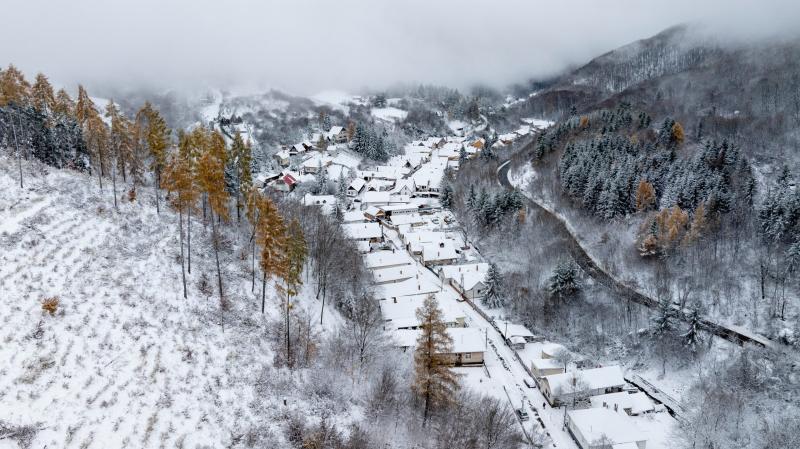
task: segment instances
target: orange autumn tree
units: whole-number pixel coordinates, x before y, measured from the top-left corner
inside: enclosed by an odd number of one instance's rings
[[[179,211],[179,234],[184,298],[187,297],[184,255],[183,223],[184,211],[191,208],[196,201],[198,194],[193,177],[192,162],[187,158],[188,153],[185,148],[189,146],[189,137],[185,134],[181,133],[179,137],[179,150],[170,154],[163,174],[162,185],[167,191],[175,193],[170,204]]]
[[[285,278],[288,267],[288,261],[286,255],[286,227],[283,219],[272,200],[263,195],[256,193],[255,206],[257,210],[258,218],[256,222],[256,242],[260,250],[259,266],[262,272],[262,292],[261,313],[265,312],[265,294],[267,278],[271,276]]]
[[[649,256],[666,253],[678,246],[683,240],[689,228],[689,214],[676,205],[672,207],[664,209],[648,217],[642,224],[640,228],[638,248],[641,256]]]
[[[224,302],[224,296],[219,257],[218,221],[228,220],[228,204],[229,196],[225,189],[224,169],[225,165],[224,157],[220,157],[220,151],[218,147],[221,141],[222,150],[224,154],[224,141],[215,130],[209,137],[197,161],[196,169],[197,183],[200,191],[205,195],[211,210],[212,236],[214,253],[216,262],[220,300]]]
[[[637,211],[645,211],[652,207],[655,203],[656,197],[653,185],[642,178],[638,184],[635,196]]]

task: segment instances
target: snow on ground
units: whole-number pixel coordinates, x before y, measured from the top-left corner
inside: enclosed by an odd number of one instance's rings
[[[310,97],[311,100],[318,104],[332,107],[340,110],[345,113],[348,113],[349,109],[346,105],[353,100],[353,96],[343,91],[333,90],[329,90],[320,92]]]
[[[399,121],[405,119],[408,113],[407,111],[389,106],[391,107],[378,108],[374,108],[371,110],[371,114],[378,119],[390,122]]]
[[[26,189],[20,189],[9,159],[0,156],[0,390],[0,419],[14,425],[38,424],[40,430],[32,447],[221,447],[230,445],[233,438],[260,427],[279,441],[283,432],[276,428],[288,411],[329,409],[341,423],[354,419],[347,404],[300,396],[302,377],[272,367],[272,350],[265,337],[267,319],[277,318],[279,300],[271,286],[267,290],[267,318],[258,313],[259,298],[251,292],[246,260],[229,252],[222,255],[226,296],[232,303],[232,310],[221,316],[217,294],[205,295],[197,287],[203,273],[217,290],[207,230],[196,220],[192,230],[192,273],[187,276],[189,298],[182,298],[176,213],[162,209],[160,216],[149,203],[153,192],[139,189],[137,202],[121,201],[119,211],[114,211],[108,183],[101,194],[96,179],[66,171],[47,169],[50,173],[31,176],[29,166]],[[40,300],[53,296],[59,296],[58,312],[51,316],[42,310]],[[319,317],[318,303],[304,292],[296,302]],[[326,327],[336,325],[336,312],[326,309]],[[0,440],[0,449],[17,447],[12,440]]]

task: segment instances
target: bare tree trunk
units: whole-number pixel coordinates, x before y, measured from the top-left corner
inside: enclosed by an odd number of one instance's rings
[[[159,196],[158,191],[159,191],[160,179],[160,170],[156,169],[155,175],[156,175],[154,190],[156,202],[157,210],[157,214],[160,214]]]
[[[118,209],[117,197],[116,192],[116,162],[113,168],[112,166],[112,191],[114,199],[114,205],[115,209]]]
[[[265,310],[265,297],[266,277],[266,272],[263,273],[262,282],[262,296],[261,309],[261,313],[264,314]]]
[[[290,329],[290,309],[291,311],[290,303],[290,298],[287,287],[286,306],[286,334],[287,356],[287,365],[292,369],[291,356]]]
[[[218,275],[218,283],[220,298],[221,302],[223,299],[223,288],[221,276],[221,272],[219,259],[218,252],[218,241],[217,234],[216,225],[213,218],[213,211],[212,213],[211,221],[212,223],[212,230],[213,246],[215,255],[217,271]]]
[[[191,217],[192,209],[191,204],[187,212],[188,216],[187,217],[187,251],[188,271],[191,275]]]
[[[15,147],[16,149],[18,162],[19,172],[19,178],[20,188],[24,188],[23,182],[23,178],[21,152],[19,148],[19,144],[17,138],[16,132],[16,128],[14,125],[12,119],[12,132],[14,136]]]
[[[182,203],[179,192],[178,208],[179,210],[179,233],[181,261],[182,271],[183,293],[185,299],[187,298],[187,294],[186,275],[184,259],[183,234],[183,225]]]

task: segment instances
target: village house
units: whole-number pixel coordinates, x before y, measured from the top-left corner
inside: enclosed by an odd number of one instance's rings
[[[564,365],[553,359],[533,359],[531,362],[531,372],[533,375],[534,379],[538,384],[542,377],[564,373]]]
[[[426,266],[431,267],[441,265],[446,265],[453,264],[458,261],[459,257],[457,249],[452,241],[444,241],[437,243],[424,244],[422,248],[422,261]]]
[[[278,164],[282,167],[288,167],[291,161],[291,157],[288,150],[282,150],[273,155]]]
[[[371,223],[357,223],[343,224],[342,227],[345,233],[350,239],[358,241],[365,241],[371,243],[379,243],[383,241],[383,233],[379,224],[370,222]]]
[[[313,149],[312,145],[305,143],[299,143],[291,146],[286,149],[288,152],[289,156],[296,156],[304,153]]]
[[[578,444],[581,449],[646,449],[647,438],[625,414],[615,412],[606,408],[589,408],[591,409],[573,410],[567,412],[566,424],[569,432]]]
[[[387,250],[385,251],[376,251],[364,256],[364,262],[367,268],[371,270],[377,269],[410,265],[414,264],[414,261],[406,252],[402,251]]]
[[[345,128],[341,126],[332,126],[328,132],[325,135],[326,140],[338,144],[342,144],[348,142],[347,133]]]
[[[580,400],[593,396],[622,391],[625,382],[621,368],[615,365],[606,367],[556,374],[542,377],[540,383],[541,392],[551,405],[556,406],[574,400]]]
[[[409,178],[404,178],[406,179],[401,179],[396,182],[394,188],[391,192],[392,195],[405,195],[409,196],[413,195],[416,191],[416,186],[414,180]]]
[[[541,358],[555,358],[559,352],[567,350],[564,346],[556,343],[548,343],[543,345],[541,349]]]
[[[380,300],[379,302],[384,322],[384,330],[410,329],[418,329],[421,324],[416,315],[416,310],[423,306],[425,300],[429,295],[424,294],[399,297],[393,297]],[[464,314],[459,312],[456,307],[447,307],[447,302],[440,300],[443,321],[448,328],[463,328],[466,324],[466,318]],[[436,296],[441,297],[438,293]]]
[[[385,217],[383,210],[376,206],[371,206],[364,210],[363,214],[369,221],[376,221],[384,219]]]
[[[488,271],[488,264],[484,263],[471,263],[473,264],[451,265],[444,265],[438,268],[438,275],[443,282],[447,282],[456,289],[463,298],[474,300],[484,297],[486,292],[485,276]]]
[[[607,408],[616,412],[621,411],[625,412],[628,416],[636,416],[655,411],[655,405],[645,393],[639,391],[634,393],[624,392],[610,393],[591,397],[590,401],[593,408]]]
[[[522,325],[509,322],[510,321],[495,321],[498,328],[506,343],[514,349],[524,349],[526,343],[537,341],[538,339],[529,329]]]
[[[442,354],[445,361],[450,364],[456,366],[481,365],[484,363],[484,355],[486,348],[486,338],[484,334],[481,330],[474,328],[448,328],[447,331],[453,342],[451,352]]]
[[[416,276],[418,276],[414,266],[405,265],[405,266],[382,268],[372,270],[375,285],[381,285],[385,284],[401,282]]]
[[[347,188],[346,195],[350,197],[355,197],[359,195],[363,190],[366,184],[364,180],[360,178],[354,178],[350,183]]]
[[[297,184],[298,182],[294,176],[290,174],[287,174],[282,177],[274,181],[271,185],[274,190],[284,192],[291,192]]]
[[[363,212],[361,211],[356,210],[352,211],[347,211],[342,214],[342,223],[364,223],[368,221]]]

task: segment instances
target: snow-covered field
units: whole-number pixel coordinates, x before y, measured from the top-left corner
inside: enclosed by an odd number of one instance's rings
[[[282,442],[281,422],[294,410],[305,413],[328,409],[343,424],[353,419],[349,403],[341,397],[320,397],[304,383],[314,372],[290,372],[272,367],[273,354],[265,336],[270,320],[278,316],[278,300],[272,287],[267,289],[267,317],[258,312],[259,298],[250,292],[247,258],[240,257],[238,242],[222,254],[225,289],[232,308],[222,316],[216,292],[206,296],[198,287],[202,275],[216,285],[208,234],[199,220],[192,228],[192,273],[187,276],[189,299],[182,296],[176,214],[163,208],[157,216],[151,191],[139,190],[137,202],[122,201],[115,212],[108,183],[100,193],[96,179],[70,172],[47,169],[50,173],[30,175],[42,168],[26,166],[27,185],[20,190],[12,161],[0,156],[0,420],[10,425],[33,425],[39,430],[29,447],[69,448],[174,447],[226,447],[245,438],[270,448]],[[55,296],[59,299],[58,310],[52,315],[42,310],[42,299]],[[318,303],[301,294],[297,305],[318,315]],[[13,439],[1,439],[0,449],[19,447]],[[337,324],[336,312],[326,311],[327,327]]]

